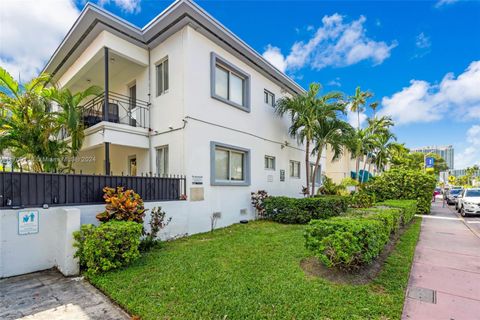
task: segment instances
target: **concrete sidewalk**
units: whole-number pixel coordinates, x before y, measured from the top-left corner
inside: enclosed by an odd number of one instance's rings
[[[480,238],[472,232],[455,212],[448,208],[442,208],[442,203],[439,201],[432,204],[431,215],[423,217],[420,239],[416,248],[415,255],[410,277],[403,313],[402,319],[441,320],[480,319]]]

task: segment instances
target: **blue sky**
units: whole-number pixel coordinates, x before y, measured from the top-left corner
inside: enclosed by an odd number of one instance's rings
[[[382,107],[381,114],[392,115],[398,124],[394,130],[400,142],[405,142],[408,147],[431,145],[454,144],[457,168],[480,162],[480,34],[480,1],[441,0],[441,1],[197,1],[197,3],[256,50],[306,88],[310,82],[320,82],[326,90],[339,90],[349,95],[353,93],[356,86],[372,91]],[[102,0],[94,2],[142,28],[172,1],[134,0]],[[65,19],[55,24],[71,25],[70,21],[84,5],[83,1],[72,2],[68,0],[48,0],[60,11],[65,9]],[[15,66],[12,50],[5,50],[5,44],[12,40],[6,35],[0,37],[0,63],[21,74],[21,67]],[[33,5],[38,1],[20,0],[24,6]],[[64,27],[51,33],[65,34],[68,28]],[[1,18],[7,9],[14,12],[15,8],[1,8]],[[0,22],[0,33],[4,33],[2,25],[9,22]],[[31,68],[22,74],[33,73],[33,63]],[[57,43],[62,36],[56,36]]]

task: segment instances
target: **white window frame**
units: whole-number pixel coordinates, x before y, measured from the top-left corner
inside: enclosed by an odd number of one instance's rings
[[[264,103],[272,107],[275,107],[275,94],[266,89],[264,89]]]
[[[211,54],[211,74],[210,78],[211,86],[211,97],[215,99],[230,105],[239,109],[246,112],[250,112],[250,75],[243,71],[226,60],[220,57],[212,51]],[[230,95],[230,78],[232,74],[243,79],[243,90],[242,94],[243,98],[243,104],[239,104],[230,100],[227,96],[227,98],[217,95],[215,90],[216,86],[216,70],[217,66],[227,71],[228,72],[227,87],[227,94]]]
[[[301,163],[300,161],[290,160],[289,163],[289,174],[290,178],[300,179],[301,175]],[[298,168],[298,173],[299,174],[295,175],[295,167],[293,166],[297,166]],[[293,168],[293,172],[292,170]]]
[[[264,165],[266,170],[271,170],[275,171],[276,167],[276,158],[273,156],[265,155],[264,160]],[[272,160],[272,167],[269,167],[269,160]]]
[[[164,145],[155,148],[155,155],[156,171],[157,175],[159,175],[163,176],[168,175],[169,171],[169,147],[168,145]],[[165,172],[163,173],[158,172],[160,171],[159,163],[160,159],[158,158],[158,154],[160,150],[164,150],[163,151],[164,164],[163,164]]]
[[[212,141],[210,144],[210,170],[210,184],[213,186],[249,186],[251,181],[250,158],[250,149],[243,148],[239,147]],[[215,168],[216,160],[216,149],[225,150],[231,152],[244,153],[243,169],[243,180],[230,180],[230,178],[227,180],[221,180],[216,178],[216,166]],[[231,173],[230,162],[228,167],[229,177]]]
[[[155,69],[156,87],[156,97],[160,96],[164,94],[168,93],[170,85],[169,76],[170,75],[169,68],[169,59],[167,55],[166,57],[165,57],[155,64]],[[162,64],[162,88],[159,88],[159,68]],[[164,85],[167,84],[166,86]]]
[[[315,186],[319,186],[322,185],[322,171],[321,164],[318,165],[317,175],[315,179]],[[315,165],[315,163],[310,163],[310,178],[309,176],[310,181],[308,182],[312,183],[313,181],[313,172]]]

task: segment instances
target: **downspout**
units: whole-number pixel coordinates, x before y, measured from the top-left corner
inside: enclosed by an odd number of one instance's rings
[[[152,174],[153,163],[152,156],[152,137],[151,133],[152,131],[152,127],[151,123],[152,123],[151,117],[152,112],[151,110],[152,106],[151,101],[151,50],[149,46],[148,48],[148,105],[149,109],[148,118],[148,133],[149,149],[148,153],[149,163],[149,172],[151,176]]]

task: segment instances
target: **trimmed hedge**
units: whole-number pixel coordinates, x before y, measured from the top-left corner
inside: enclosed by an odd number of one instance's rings
[[[406,225],[407,224],[412,220],[418,209],[417,208],[417,201],[415,200],[386,200],[386,201],[379,203],[376,204],[376,206],[385,206],[394,208],[398,208],[402,210],[402,225]]]
[[[364,190],[368,193],[375,195],[375,199],[378,201],[382,201],[392,199],[396,199],[409,200],[414,199],[418,201],[417,206],[417,213],[422,214],[428,214],[430,211],[432,195],[436,184],[436,179],[433,175],[416,170],[396,169],[392,169],[385,172],[381,175],[375,177],[364,186]]]
[[[317,196],[319,197],[301,198],[277,197],[269,197],[264,200],[265,212],[265,217],[266,219],[282,223],[293,224],[305,224],[314,219],[325,219],[331,217],[337,216],[347,211],[349,199],[350,198],[342,196]]]
[[[357,209],[351,209],[344,217],[336,217],[324,220],[312,220],[307,227],[305,233],[306,245],[307,249],[311,250],[320,260],[324,264],[328,267],[333,267],[348,270],[357,269],[363,265],[371,263],[381,252],[389,240],[391,235],[395,233],[399,230],[402,221],[406,221],[403,210],[399,208],[380,208]]]
[[[95,274],[118,268],[126,265],[140,257],[139,249],[140,239],[142,232],[142,224],[134,222],[120,221],[113,220],[102,224],[97,227],[90,224],[82,225],[80,231],[74,232],[75,246],[77,250],[75,257],[79,258],[80,266],[84,268],[87,275]]]

